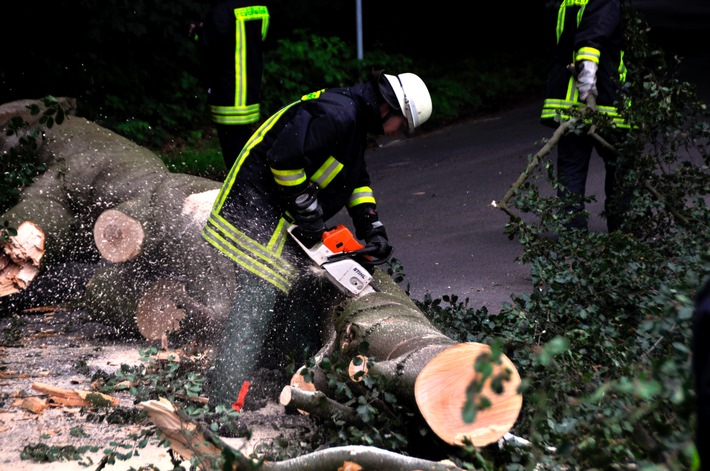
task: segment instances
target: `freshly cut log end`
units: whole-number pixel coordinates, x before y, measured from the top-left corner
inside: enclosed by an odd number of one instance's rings
[[[180,330],[180,323],[187,314],[185,310],[178,307],[179,302],[186,297],[185,287],[181,282],[165,279],[161,279],[150,285],[141,296],[137,306],[136,321],[139,331],[147,340],[161,340],[163,336]]]
[[[364,375],[368,374],[368,365],[367,367],[368,357],[361,355],[359,355],[352,359],[349,365],[348,372],[350,379],[356,382],[360,382]],[[361,371],[362,373],[358,375]]]
[[[131,260],[138,256],[142,251],[145,234],[141,223],[137,220],[120,211],[114,209],[110,209],[105,211],[98,217],[94,226],[94,237],[95,243],[102,257],[107,260],[114,263],[119,263]]]
[[[299,369],[292,377],[290,381],[290,386],[298,389],[311,392],[316,392],[317,388],[314,382],[308,382],[305,377],[301,374]]]
[[[502,355],[501,364],[494,367],[493,376],[502,373],[506,369],[510,371],[510,379],[503,384],[504,390],[500,395],[492,390],[490,377],[485,383],[480,394],[491,402],[491,407],[478,411],[475,420],[471,423],[464,422],[462,413],[466,399],[466,390],[470,383],[479,375],[474,369],[475,360],[481,355],[490,354],[490,346],[483,344],[470,342],[457,344],[441,352],[425,365],[418,376],[414,388],[416,402],[422,415],[432,430],[443,440],[452,445],[463,445],[465,440],[470,440],[475,446],[485,446],[495,442],[512,428],[522,407],[522,396],[518,391],[521,379],[514,365],[506,356]]]
[[[0,297],[16,293],[27,288],[39,272],[39,266],[45,251],[45,235],[41,228],[32,222],[25,221],[17,229],[17,235],[9,238],[7,242],[2,245],[2,251],[0,255]]]
[[[185,200],[180,214],[188,216],[200,227],[204,225],[208,219],[215,201],[219,193],[220,189],[218,187],[217,189],[189,195]]]

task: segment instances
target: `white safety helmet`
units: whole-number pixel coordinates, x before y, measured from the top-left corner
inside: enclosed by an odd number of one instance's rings
[[[426,86],[420,77],[412,73],[403,73],[396,76],[383,74],[389,83],[396,96],[398,102],[399,108],[408,121],[409,129],[413,130],[428,120],[432,112],[432,104],[430,95]]]

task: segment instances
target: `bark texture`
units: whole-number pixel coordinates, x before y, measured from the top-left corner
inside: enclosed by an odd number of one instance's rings
[[[151,339],[163,328],[167,334],[175,328],[176,320],[193,313],[212,327],[223,321],[232,303],[236,285],[233,264],[210,246],[201,236],[200,232],[222,183],[200,177],[170,172],[159,157],[152,152],[96,124],[78,116],[69,116],[64,123],[46,130],[46,139],[41,142],[40,157],[49,169],[22,191],[19,203],[4,213],[0,218],[16,228],[28,223],[37,228],[45,242],[40,264],[25,262],[23,266],[4,268],[20,259],[10,251],[10,244],[4,244],[0,265],[0,295],[9,296],[29,288],[35,278],[51,267],[68,262],[97,264],[99,268],[87,285],[87,294],[77,301],[95,317],[135,331],[148,332]],[[31,123],[36,120],[25,107],[34,101],[27,100],[0,106],[0,127],[4,128],[13,116],[19,116]],[[149,325],[135,325],[135,319],[149,319]],[[151,304],[145,294],[161,301]],[[11,141],[1,141],[3,148],[12,145]],[[122,266],[111,269],[110,264]]]
[[[440,332],[386,273],[376,269],[372,282],[377,292],[354,298],[349,298],[329,312],[333,338],[326,340],[325,346],[316,357],[330,356],[337,350],[349,360],[351,377],[355,380],[362,374],[383,376],[387,378],[393,393],[402,401],[419,411],[430,428],[443,440],[452,445],[462,446],[467,440],[480,447],[496,442],[512,428],[522,407],[522,396],[518,391],[521,379],[514,365],[504,354],[494,366],[491,377],[484,377],[474,369],[476,360],[490,357],[491,351],[487,345],[472,342],[458,343]],[[479,382],[480,392],[473,396],[477,401],[484,397],[492,404],[479,412],[470,424],[463,419],[464,406],[467,400],[467,388],[474,382]],[[324,372],[316,368],[309,372],[314,379],[310,384],[304,380],[305,371],[301,369],[291,380],[291,388],[303,387],[309,391],[318,390],[328,394]],[[318,413],[323,401],[299,401],[295,407],[310,413]],[[505,378],[502,393],[495,393],[491,383],[498,377]],[[362,356],[363,344],[367,344],[366,355]]]

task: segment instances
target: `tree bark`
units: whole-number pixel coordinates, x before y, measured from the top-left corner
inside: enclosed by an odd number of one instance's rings
[[[345,421],[349,423],[358,423],[360,420],[355,410],[349,407],[339,403],[329,398],[321,391],[306,391],[293,386],[285,386],[282,391],[279,398],[280,403],[286,407],[292,407],[301,410],[306,410],[316,416],[324,418],[329,418],[337,414]]]
[[[493,376],[506,374],[509,378],[503,382],[504,390],[502,394],[494,393],[491,384],[492,378],[485,380],[473,369],[477,357],[490,355],[490,347],[477,343],[458,343],[446,336],[433,326],[424,315],[388,275],[377,269],[372,278],[377,291],[360,297],[349,298],[332,312],[336,335],[335,347],[351,362],[351,377],[360,372],[370,375],[381,375],[387,377],[395,395],[418,410],[431,429],[443,440],[452,445],[462,446],[467,439],[477,446],[485,446],[498,440],[513,427],[522,406],[522,397],[518,391],[521,380],[514,366],[506,356],[502,354],[501,363],[493,367]],[[479,410],[474,421],[467,424],[463,419],[463,409],[467,399],[466,390],[473,381],[484,382],[477,399],[484,397],[492,403],[486,410]],[[305,383],[302,370],[292,378],[291,387],[297,387]],[[312,373],[316,381],[308,384],[309,389],[315,389],[322,380],[317,380],[324,374],[316,369]],[[361,345],[368,344],[366,359],[361,356]],[[301,404],[299,408],[308,412],[307,404]],[[327,352],[320,351],[318,357],[326,356]]]
[[[10,267],[10,257],[4,250],[0,260],[0,296],[7,296],[26,289],[40,271],[66,262],[95,263],[105,260],[114,263],[131,263],[124,267],[127,273],[109,273],[102,267],[94,277],[85,297],[80,300],[96,318],[108,321],[117,317],[119,327],[155,335],[155,329],[174,326],[174,313],[184,310],[198,313],[210,326],[223,322],[233,303],[237,284],[233,263],[219,253],[201,237],[201,230],[222,183],[191,175],[170,173],[157,155],[104,128],[77,116],[70,116],[61,124],[46,130],[46,139],[40,143],[40,160],[48,165],[48,170],[22,191],[20,202],[3,215],[13,228],[31,221],[45,236],[45,245],[41,265],[36,269]],[[159,278],[172,281],[161,284],[167,291],[162,295],[152,290],[153,295],[176,306],[163,322],[159,321],[149,328],[128,325],[131,316],[149,317],[139,307],[151,304],[134,297],[148,289],[147,284]],[[41,101],[24,100],[0,106],[0,126],[6,126],[12,116],[19,116],[30,122],[34,119],[25,107],[32,103],[41,105]],[[105,277],[118,284],[111,288],[103,281]],[[120,316],[116,304],[127,308]],[[186,294],[174,288],[179,284],[184,287]],[[1,141],[3,147],[11,142]]]

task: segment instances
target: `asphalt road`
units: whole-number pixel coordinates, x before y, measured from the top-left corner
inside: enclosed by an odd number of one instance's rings
[[[409,283],[411,296],[421,300],[426,293],[436,297],[451,293],[470,300],[469,305],[477,308],[485,305],[492,312],[497,312],[502,302],[509,301],[511,293],[530,292],[529,270],[516,261],[520,249],[517,242],[509,240],[503,232],[508,216],[490,205],[493,200],[500,200],[527,165],[527,155],[537,153],[536,141],[551,135],[551,131],[538,123],[539,105],[534,104],[479,120],[475,120],[373,149],[367,155],[368,167],[378,202],[378,211],[406,275],[403,288]],[[349,223],[348,218],[339,216],[335,221]]]
[[[427,293],[435,297],[450,294],[469,299],[469,306],[477,308],[484,306],[494,313],[516,293],[529,293],[532,288],[529,268],[516,261],[521,249],[517,241],[508,239],[504,232],[508,216],[491,205],[492,201],[501,199],[527,166],[528,158],[540,149],[541,139],[551,137],[553,130],[539,124],[540,101],[478,120],[474,120],[427,134],[373,148],[367,155],[368,167],[378,202],[378,211],[406,275],[402,288],[409,286],[411,296],[421,300]],[[599,215],[603,208],[603,164],[601,158],[593,154],[586,191],[597,196],[597,201],[588,207],[591,213],[589,226],[592,231],[606,231],[606,223]],[[700,98],[710,103],[710,57],[705,54],[688,56],[684,79],[696,84]],[[333,222],[351,223],[346,214],[341,213]]]

